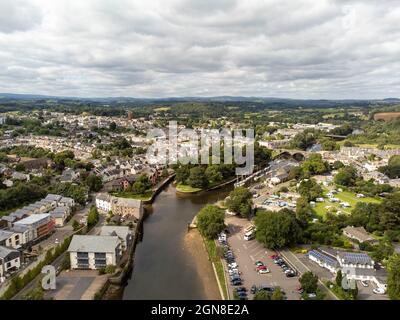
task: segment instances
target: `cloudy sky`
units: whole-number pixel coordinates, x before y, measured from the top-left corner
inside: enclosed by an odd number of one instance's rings
[[[209,0],[91,0],[79,1],[57,0],[0,0],[0,92],[44,94],[87,97],[120,96],[145,97],[230,95],[302,98],[371,98],[400,97],[400,0],[394,0]]]

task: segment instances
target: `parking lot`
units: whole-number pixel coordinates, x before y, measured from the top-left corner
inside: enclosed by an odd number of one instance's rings
[[[229,233],[227,239],[229,245],[234,254],[242,282],[242,286],[246,287],[248,291],[248,298],[251,299],[253,295],[249,292],[252,285],[260,286],[265,285],[273,287],[279,286],[286,294],[287,300],[300,300],[300,295],[296,290],[299,286],[298,277],[287,277],[279,266],[275,264],[270,256],[276,254],[274,251],[267,250],[259,243],[255,240],[251,240],[247,241],[243,239],[244,231],[244,227],[249,224],[248,220],[239,218],[235,216],[227,217],[225,221],[228,227]],[[263,274],[259,274],[256,269],[255,261],[262,261],[266,265],[270,272]],[[233,297],[233,293],[235,286],[228,284],[230,293],[230,297]],[[227,270],[227,264],[224,269]]]

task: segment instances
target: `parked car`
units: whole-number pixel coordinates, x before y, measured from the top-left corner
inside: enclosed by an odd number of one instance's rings
[[[238,279],[234,280],[231,282],[233,286],[238,286],[242,284],[242,283],[241,279]]]
[[[237,292],[247,292],[247,289],[244,287],[239,287],[235,289]]]
[[[307,295],[309,299],[315,299],[316,298],[316,294],[314,293],[308,293],[308,295]]]
[[[259,266],[263,266],[265,264],[261,261],[257,261],[256,260],[255,265]]]
[[[267,267],[263,265],[262,266],[258,266],[256,269],[257,271],[265,269],[267,269]]]
[[[301,287],[299,287],[295,290],[299,293],[302,294],[304,291],[305,290]]]
[[[251,287],[250,291],[253,295],[254,294],[257,292],[257,287],[254,283]]]
[[[363,287],[368,287],[369,285],[367,281],[360,281]]]
[[[380,295],[385,294],[385,290],[382,288],[374,288],[373,291],[374,294],[378,294]]]
[[[237,268],[238,266],[236,262],[233,263],[229,264],[228,263],[228,267],[233,268]]]
[[[267,269],[262,269],[258,270],[258,273],[261,274],[265,274],[270,272],[269,269],[265,268]]]

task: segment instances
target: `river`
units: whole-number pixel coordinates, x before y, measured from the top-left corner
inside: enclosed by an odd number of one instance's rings
[[[201,281],[201,276],[194,266],[189,253],[185,250],[183,241],[188,225],[199,210],[207,203],[213,203],[226,197],[231,189],[231,187],[197,195],[179,195],[173,186],[169,185],[166,189],[161,192],[155,200],[143,224],[143,234],[142,241],[137,244],[135,255],[133,272],[124,290],[123,295],[123,300],[150,299],[205,299],[205,294]]]

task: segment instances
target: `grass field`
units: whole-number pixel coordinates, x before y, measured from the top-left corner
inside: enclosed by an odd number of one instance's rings
[[[186,193],[191,193],[198,192],[202,190],[201,188],[194,188],[188,185],[179,184],[176,186],[176,190],[179,192]]]
[[[130,192],[126,192],[122,191],[123,192],[118,192],[111,194],[117,197],[134,199],[138,200],[147,201],[151,199],[153,192],[151,191],[147,191],[146,193],[138,195],[139,194],[134,194]]]
[[[225,297],[227,299],[228,296],[226,288],[225,278],[223,265],[221,259],[218,255],[216,242],[214,240],[206,239],[204,238],[205,245],[211,261],[213,262],[216,269],[217,275]]]
[[[327,195],[326,195],[330,190],[324,187],[323,186],[324,192],[324,197],[325,201],[316,203],[314,210],[318,216],[325,218],[327,210],[326,207],[336,208],[336,210],[348,214],[350,214],[352,210],[358,202],[373,203],[378,203],[381,201],[378,199],[369,197],[361,198],[357,198],[355,193],[349,192],[347,191],[339,192],[333,196],[337,198],[342,202],[348,202],[351,207],[349,208],[342,208],[339,203],[335,203],[329,202]]]

